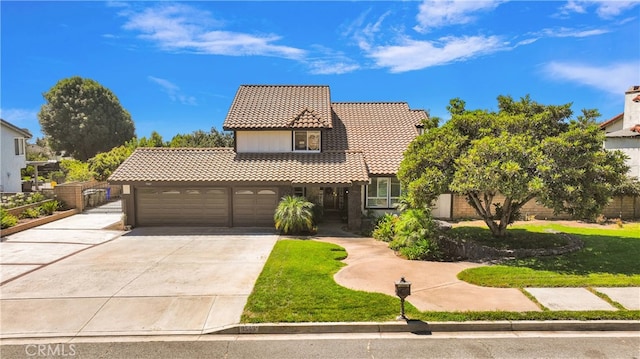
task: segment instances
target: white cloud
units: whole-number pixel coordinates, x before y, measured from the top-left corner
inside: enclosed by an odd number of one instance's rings
[[[4,109],[0,108],[0,118],[5,120],[18,127],[28,129],[34,137],[43,137],[37,115],[39,110],[19,108],[8,108]]]
[[[584,85],[615,94],[623,93],[629,86],[640,82],[640,70],[636,62],[617,63],[604,66],[595,66],[582,63],[560,62],[552,62],[545,65],[543,69],[545,74],[549,77],[555,80],[575,82],[579,84]]]
[[[9,122],[19,127],[23,124],[25,124],[30,121],[37,120],[37,116],[38,110],[25,109],[13,108],[8,109],[0,109],[0,117]]]
[[[316,57],[310,58],[304,63],[309,69],[311,74],[321,75],[338,74],[342,74],[352,72],[360,69],[360,65],[356,61],[349,57],[343,52],[334,50],[320,45],[312,45],[313,52],[320,54]]]
[[[596,1],[570,0],[560,8],[559,15],[565,17],[573,13],[586,14],[588,8],[595,7],[595,11],[598,16],[604,19],[610,19],[622,14],[640,4],[640,0],[623,1],[615,0],[602,0]]]
[[[418,24],[414,29],[419,32],[426,32],[430,29],[452,25],[456,25],[469,23],[475,21],[475,17],[471,14],[482,11],[489,11],[494,9],[505,1],[488,1],[466,0],[425,0],[419,7],[419,12],[416,17]]]
[[[321,75],[342,74],[352,72],[356,70],[360,69],[360,65],[352,62],[344,62],[332,61],[318,60],[309,62],[308,65],[312,74]]]
[[[449,37],[440,39],[438,42],[428,41],[421,41],[410,39],[404,39],[400,45],[384,46],[375,47],[369,54],[370,57],[374,58],[378,66],[390,68],[390,71],[396,73],[422,69],[468,59],[488,54],[507,49],[507,46],[496,36],[468,36],[464,37]]]
[[[163,91],[167,94],[172,101],[177,101],[183,104],[190,105],[197,105],[195,97],[186,95],[181,92],[179,87],[173,83],[165,79],[160,78],[152,76],[148,76],[149,80],[159,85]]]
[[[534,33],[530,33],[525,35],[526,38],[518,41],[514,47],[528,45],[544,38],[581,38],[605,34],[611,31],[607,29],[577,29],[560,27],[562,28],[548,28]]]
[[[123,28],[140,32],[139,37],[157,44],[161,48],[168,51],[183,51],[215,55],[238,56],[254,55],[271,56],[292,59],[301,59],[305,54],[304,50],[292,47],[274,44],[282,37],[271,34],[253,34],[228,31],[223,30],[224,22],[214,19],[209,12],[199,10],[193,7],[181,4],[168,5],[162,4],[156,7],[147,8],[140,12],[124,11],[120,14],[128,18]]]
[[[606,19],[614,17],[640,4],[640,1],[636,0],[634,1],[598,1],[598,6],[596,11],[599,16]]]

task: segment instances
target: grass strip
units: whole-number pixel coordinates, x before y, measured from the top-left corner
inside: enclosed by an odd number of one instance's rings
[[[640,254],[640,223],[625,224],[623,228],[588,228],[565,226],[556,224],[534,225],[520,225],[515,227],[515,231],[522,241],[526,241],[528,237],[539,237],[527,235],[530,233],[542,233],[552,231],[568,233],[584,240],[585,246],[582,250],[572,253],[556,256],[538,257],[505,261],[499,265],[472,268],[459,273],[458,278],[473,284],[492,287],[510,287],[515,288],[532,287],[621,287],[640,286],[640,267],[637,263],[637,259]],[[480,237],[486,236],[485,229],[478,227],[474,229],[466,228],[464,232],[466,236],[475,231],[480,233]]]

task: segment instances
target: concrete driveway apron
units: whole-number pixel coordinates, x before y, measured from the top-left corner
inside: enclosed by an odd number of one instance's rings
[[[120,237],[53,263],[0,286],[1,309],[0,324],[2,338],[58,336],[99,335],[201,334],[238,323],[247,299],[278,237],[272,229],[160,228],[138,228]]]

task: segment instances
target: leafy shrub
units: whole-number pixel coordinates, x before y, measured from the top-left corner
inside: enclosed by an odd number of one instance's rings
[[[66,180],[71,181],[87,181],[92,179],[93,175],[89,168],[88,163],[82,162],[78,160],[72,159],[65,159],[60,162],[60,166],[62,170],[66,176]]]
[[[440,256],[439,250],[437,245],[434,241],[424,238],[417,240],[412,246],[400,248],[400,253],[405,257],[410,260],[423,260],[439,258]]]
[[[106,181],[111,174],[132,154],[134,148],[126,146],[120,146],[114,148],[107,152],[99,153],[94,157],[89,160],[89,169],[95,176],[98,181]]]
[[[28,203],[36,203],[45,200],[46,198],[44,195],[38,192],[34,192],[28,197],[27,202]]]
[[[24,210],[20,215],[21,218],[37,218],[39,217],[41,213],[39,209],[37,208],[28,208]]]
[[[46,215],[50,215],[54,213],[60,207],[60,203],[58,201],[54,200],[54,201],[45,202],[39,207],[41,212]]]
[[[62,171],[54,171],[49,174],[49,177],[51,181],[55,181],[57,183],[63,183],[65,180],[65,173]]]
[[[389,213],[385,213],[384,215],[378,218],[377,223],[372,233],[373,238],[386,242],[392,241],[395,234],[395,226],[398,221],[398,216],[394,214]]]
[[[399,216],[394,228],[395,235],[389,245],[391,249],[396,250],[410,259],[417,259],[436,258],[438,255],[435,240],[437,233],[437,226],[428,209],[410,209],[405,211]]]
[[[302,197],[292,196],[285,196],[280,201],[274,215],[275,228],[285,234],[299,234],[307,232],[308,233],[314,231],[313,220],[313,210],[314,204]]]
[[[11,227],[16,225],[18,221],[17,217],[10,214],[4,209],[0,209],[0,227],[3,229]]]

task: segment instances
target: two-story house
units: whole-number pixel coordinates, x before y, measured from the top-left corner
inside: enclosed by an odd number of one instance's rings
[[[22,191],[21,170],[26,167],[26,141],[32,137],[31,133],[26,129],[20,128],[0,118],[0,142],[1,146],[0,179],[0,192],[13,193]]]
[[[325,213],[339,211],[346,216],[349,229],[359,229],[363,214],[369,211],[392,211],[402,193],[396,174],[408,144],[417,136],[427,115],[424,110],[412,110],[405,102],[331,102],[330,89],[326,86],[242,85],[238,90],[223,125],[224,129],[234,132],[235,148],[139,148],[110,177],[109,182],[123,185],[123,210],[126,215],[126,224],[134,226],[160,225],[271,226],[275,209],[281,197],[288,194],[304,196],[324,209]]]
[[[632,177],[640,178],[640,86],[632,86],[625,93],[624,112],[600,124],[601,129],[605,131],[606,140],[604,145],[605,149],[614,150],[620,150],[628,156],[627,165],[630,167],[628,175]]]

